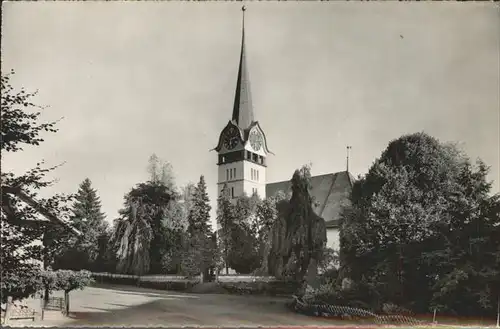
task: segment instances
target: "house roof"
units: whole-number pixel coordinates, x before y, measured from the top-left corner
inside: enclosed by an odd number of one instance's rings
[[[324,219],[328,228],[336,228],[339,224],[339,218],[342,207],[349,201],[349,197],[354,180],[353,176],[347,171],[332,173],[314,176],[311,177],[311,195],[314,201],[313,208],[316,214]],[[291,192],[291,181],[282,181],[280,182],[270,183],[266,185],[266,196],[274,196],[279,190],[287,193]]]
[[[59,218],[43,207],[36,201],[18,187],[2,186],[3,198],[4,199],[1,206],[3,211],[5,212],[7,221],[17,225],[24,225],[28,226],[49,224],[61,226],[78,236],[83,234],[69,223]],[[11,206],[9,195],[18,197],[20,200],[34,208],[39,213],[49,221],[37,220],[39,221],[31,220],[21,220],[16,217]]]

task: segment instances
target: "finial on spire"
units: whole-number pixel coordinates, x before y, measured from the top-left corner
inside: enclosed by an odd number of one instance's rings
[[[352,146],[348,146],[346,147],[347,149],[347,172],[349,172],[349,151],[351,150]]]
[[[244,30],[245,16],[246,6],[243,5],[241,9],[242,11],[242,30],[244,34]]]

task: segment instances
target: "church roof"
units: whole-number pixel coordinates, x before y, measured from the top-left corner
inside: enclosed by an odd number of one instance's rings
[[[241,45],[240,60],[236,88],[232,119],[238,126],[244,130],[248,128],[254,121],[254,116],[251,98],[250,83],[248,70],[246,61],[245,46],[244,16],[245,7],[242,8],[243,14],[242,39]]]
[[[353,176],[347,171],[314,176],[311,177],[311,192],[314,202],[313,208],[317,215],[324,219],[328,228],[337,228],[339,224],[339,218],[342,207],[348,203],[350,194],[354,180]],[[279,190],[287,193],[291,192],[291,180],[266,184],[266,196],[274,196]]]

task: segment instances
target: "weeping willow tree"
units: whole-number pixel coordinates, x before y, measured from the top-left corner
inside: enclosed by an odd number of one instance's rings
[[[116,249],[117,267],[117,272],[139,275],[149,273],[157,267],[161,267],[162,257],[167,251],[168,244],[166,240],[168,236],[164,222],[165,217],[169,214],[169,204],[174,198],[172,192],[164,185],[160,183],[149,182],[140,184],[129,192],[125,197],[125,207],[120,212],[121,217],[116,222],[114,234],[112,238]]]
[[[118,245],[117,256],[117,271],[121,273],[126,273],[140,275],[147,273],[150,267],[150,255],[149,251],[152,238],[152,229],[147,215],[146,206],[139,201],[132,201],[122,213],[123,217],[118,223],[114,238]]]
[[[307,275],[314,278],[326,243],[326,230],[325,221],[314,213],[312,206],[314,200],[310,194],[310,166],[304,166],[300,170],[296,170],[292,178],[292,194],[289,200],[280,200],[276,202],[277,217],[270,232],[271,244],[271,251],[268,257],[268,264],[270,273],[279,276],[290,277],[301,282]]]

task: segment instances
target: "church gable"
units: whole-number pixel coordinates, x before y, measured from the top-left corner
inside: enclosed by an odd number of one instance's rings
[[[270,153],[273,154],[268,148],[267,145],[267,140],[264,132],[257,121],[256,121],[251,124],[249,128],[244,130],[244,138],[245,148],[249,147],[251,142],[250,137],[251,133],[256,133],[260,136],[262,143],[261,142],[262,147],[256,152],[261,155],[265,156]]]
[[[328,228],[333,228],[338,227],[339,218],[342,207],[348,203],[350,194],[352,187],[353,177],[347,172],[339,172],[335,173],[315,176],[311,176],[311,195],[314,199],[314,203],[313,208],[317,215],[324,219]],[[266,185],[266,196],[274,196],[278,191],[282,191],[286,193],[291,193],[291,181],[283,181]]]
[[[238,141],[238,145],[234,149],[230,150],[233,151],[237,149],[243,149],[244,135],[242,131],[233,121],[229,121],[228,123],[222,131],[219,137],[218,143],[217,145],[213,150],[217,151],[218,152],[228,152],[227,148],[224,145],[225,139],[228,132],[232,130],[232,131],[236,132],[237,137]]]
[[[351,175],[347,172],[341,172],[334,175],[336,176],[324,206],[321,216],[325,219],[327,227],[333,228],[338,227],[340,215],[343,207],[349,204],[350,200],[349,199],[352,188],[353,179]]]

